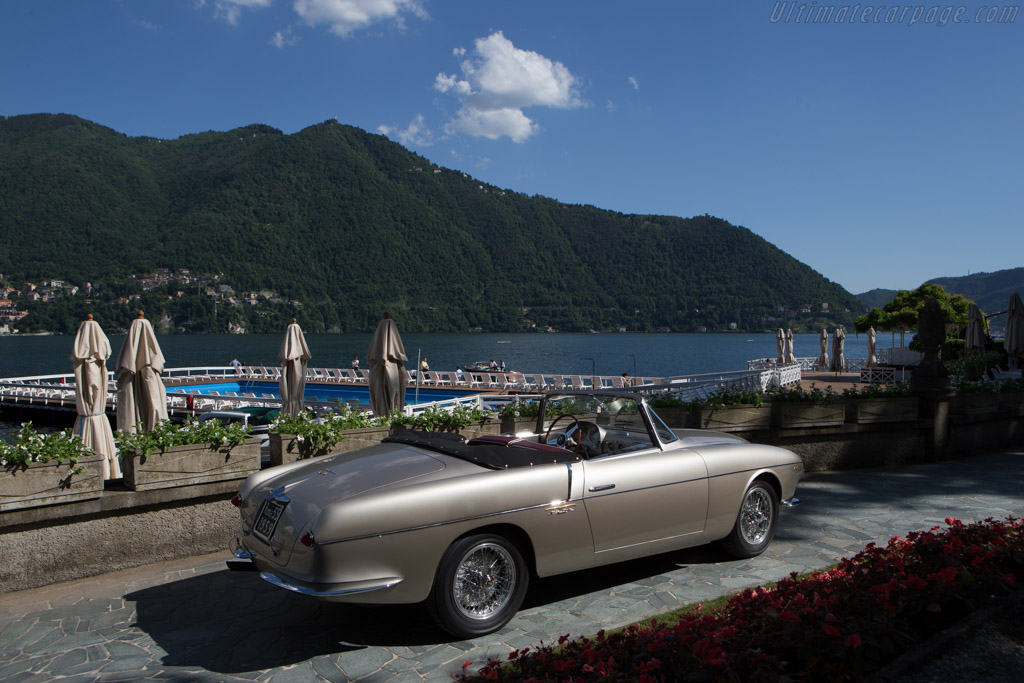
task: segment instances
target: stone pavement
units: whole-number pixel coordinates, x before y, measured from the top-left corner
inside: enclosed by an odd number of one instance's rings
[[[705,600],[799,572],[820,568],[860,550],[867,543],[940,524],[947,515],[970,521],[991,517],[1024,516],[1024,449],[979,457],[906,467],[810,474],[798,489],[801,506],[783,511],[777,538],[765,554],[748,561],[730,561],[714,545],[533,582],[522,610],[501,632],[470,641],[454,641],[434,626],[421,606],[367,607],[322,603],[269,586],[254,573],[230,572],[223,567],[227,552],[166,562],[0,596],[0,681],[135,681],[360,681],[389,682],[450,680],[467,659],[474,670],[489,657],[504,657],[510,650],[556,640],[561,634],[582,635],[635,621],[681,605]]]

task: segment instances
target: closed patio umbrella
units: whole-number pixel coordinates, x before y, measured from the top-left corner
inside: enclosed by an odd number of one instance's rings
[[[820,341],[820,352],[817,365],[822,371],[828,370],[829,366],[828,341],[828,336],[827,329],[823,328],[821,332]]]
[[[842,326],[838,326],[833,337],[833,347],[832,370],[838,373],[845,371],[845,358],[844,354],[845,336],[845,332]]]
[[[404,367],[403,363],[408,360],[395,322],[385,313],[374,334],[366,357],[371,365],[369,376],[369,388],[371,408],[376,416],[383,416],[403,407],[405,403],[405,391],[408,380],[408,374]]]
[[[971,304],[968,313],[968,319],[965,340],[965,349],[983,349],[985,344],[984,325],[981,313],[976,304]]]
[[[137,424],[145,431],[151,431],[159,422],[167,419],[166,390],[160,376],[164,368],[165,360],[150,322],[144,318],[143,312],[139,311],[138,316],[132,323],[119,353],[116,367],[117,381],[117,429],[135,433]]]
[[[1013,293],[1010,298],[1007,313],[1006,327],[1004,337],[1004,348],[1011,361],[1015,361],[1018,368],[1024,360],[1024,305],[1018,293]]]
[[[75,377],[77,418],[74,425],[73,434],[81,438],[84,446],[103,458],[102,467],[103,479],[117,479],[122,477],[119,459],[110,424],[105,411],[107,396],[107,372],[105,364],[111,353],[109,341],[98,323],[93,320],[93,315],[89,314],[79,327],[75,338],[71,357]]]
[[[777,347],[777,363],[781,364],[785,363],[785,333],[783,329],[779,328],[776,335]]]
[[[866,362],[866,367],[873,367],[879,364],[878,363],[876,352],[876,330],[871,326],[868,331],[868,354]]]
[[[793,364],[797,362],[794,351],[794,337],[791,329],[787,329],[785,339],[785,362],[788,364]]]
[[[311,355],[302,331],[294,318],[287,328],[278,356],[282,363],[282,369],[279,387],[282,402],[281,413],[295,418],[304,408],[304,391],[307,365]]]

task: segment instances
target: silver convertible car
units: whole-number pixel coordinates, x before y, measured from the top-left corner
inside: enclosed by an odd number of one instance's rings
[[[250,561],[265,580],[285,589],[324,600],[364,603],[425,603],[438,624],[456,637],[469,638],[502,628],[519,609],[531,576],[545,577],[716,541],[735,557],[748,558],[762,553],[774,536],[781,504],[789,504],[804,469],[801,458],[782,448],[752,444],[726,433],[668,428],[637,393],[564,392],[543,396],[532,433],[464,439],[456,434],[408,431],[391,436],[378,445],[271,468],[249,476],[233,501],[241,511],[241,532],[235,542],[235,557]]]

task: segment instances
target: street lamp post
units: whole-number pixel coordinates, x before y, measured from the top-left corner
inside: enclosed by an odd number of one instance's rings
[[[592,377],[596,377],[596,363],[595,359],[591,358],[580,358],[580,362],[582,363],[583,361],[587,360],[591,361],[592,365]]]

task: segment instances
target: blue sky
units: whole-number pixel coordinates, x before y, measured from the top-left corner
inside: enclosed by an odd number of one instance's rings
[[[709,213],[748,228],[854,293],[874,288],[913,288],[928,279],[1022,266],[1024,114],[1024,15],[1017,4],[887,5],[751,0],[573,1],[489,0],[20,0],[0,8],[0,115],[64,111],[132,135],[166,138],[263,122],[289,134],[330,118],[387,136],[443,166],[454,167],[500,187],[623,212],[691,216]]]

